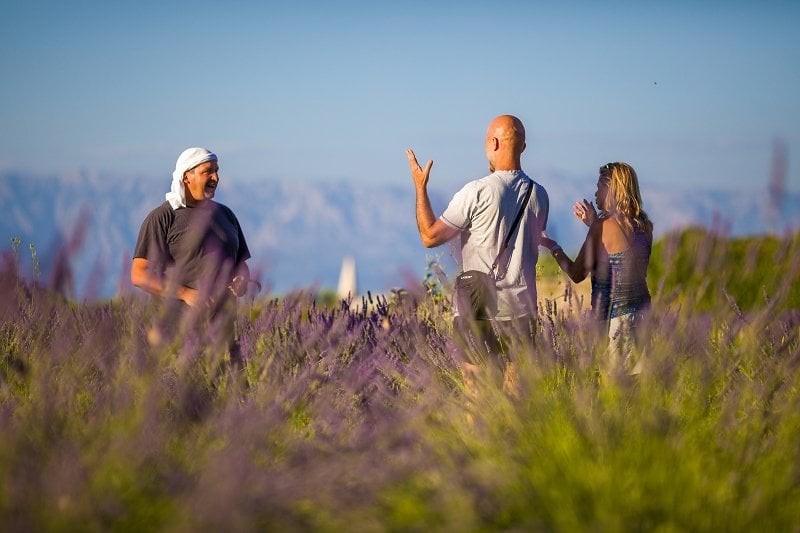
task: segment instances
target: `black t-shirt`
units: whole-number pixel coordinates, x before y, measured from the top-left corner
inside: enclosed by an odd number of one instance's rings
[[[213,290],[216,282],[228,284],[237,265],[251,257],[244,235],[236,217],[228,207],[213,201],[207,201],[197,206],[174,209],[166,201],[148,214],[141,226],[133,258],[144,258],[151,262],[154,271],[171,281],[197,289]]]

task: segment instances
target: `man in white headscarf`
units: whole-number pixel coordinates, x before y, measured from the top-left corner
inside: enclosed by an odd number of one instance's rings
[[[170,191],[166,194],[165,201],[149,213],[140,228],[131,268],[131,283],[150,293],[164,298],[182,301],[190,308],[210,310],[210,318],[231,313],[219,313],[224,309],[230,309],[237,296],[242,296],[246,291],[250,276],[246,261],[251,256],[241,227],[236,217],[228,207],[213,200],[219,181],[218,157],[207,149],[194,147],[183,151],[177,160]]]
[[[166,195],[165,202],[150,212],[141,226],[131,269],[131,280],[133,284],[152,294],[181,300],[191,307],[208,303],[228,291],[238,296],[242,294],[249,279],[249,271],[246,261],[251,256],[237,218],[228,207],[213,201],[219,181],[219,168],[217,155],[203,148],[189,148],[179,155],[173,175],[171,190]]]

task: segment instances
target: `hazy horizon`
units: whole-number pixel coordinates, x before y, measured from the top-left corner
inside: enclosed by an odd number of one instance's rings
[[[232,2],[222,7],[208,1],[111,4],[92,0],[67,3],[47,1],[5,3],[0,18],[0,56],[5,76],[1,87],[0,170],[60,175],[74,173],[169,176],[177,155],[187,146],[204,145],[220,154],[224,175],[233,180],[347,180],[355,183],[410,181],[404,150],[412,146],[422,160],[435,160],[431,186],[450,187],[485,174],[483,135],[491,117],[510,112],[524,120],[529,138],[522,165],[534,174],[553,171],[580,178],[591,177],[605,161],[626,160],[636,168],[643,182],[665,187],[740,190],[768,180],[775,140],[785,144],[788,162],[784,186],[800,191],[800,166],[791,162],[800,151],[800,4],[793,2],[674,2],[656,6],[632,1],[538,3],[408,2],[401,5],[365,2]]]

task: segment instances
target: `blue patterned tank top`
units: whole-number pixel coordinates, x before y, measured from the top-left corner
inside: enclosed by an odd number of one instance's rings
[[[651,300],[646,280],[647,271],[651,250],[651,241],[645,232],[635,230],[630,241],[631,245],[626,251],[608,254],[609,265],[607,269],[599,269],[608,272],[607,278],[598,274],[598,268],[593,271],[591,281],[592,289],[591,298],[593,312],[598,319],[602,320],[640,311],[647,307]]]

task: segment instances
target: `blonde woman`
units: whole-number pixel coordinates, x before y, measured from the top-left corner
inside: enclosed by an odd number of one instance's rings
[[[617,370],[620,356],[624,358],[623,363],[628,371],[638,372],[638,368],[631,370],[632,334],[650,306],[650,296],[646,279],[652,244],[653,225],[644,211],[636,171],[628,164],[623,162],[607,163],[600,168],[595,197],[600,214],[596,212],[593,204],[585,199],[574,204],[573,209],[576,217],[590,227],[588,233],[575,261],[570,259],[556,241],[543,235],[541,245],[548,248],[561,269],[577,284],[591,274],[591,297],[593,314],[608,327],[610,363],[611,370]]]

